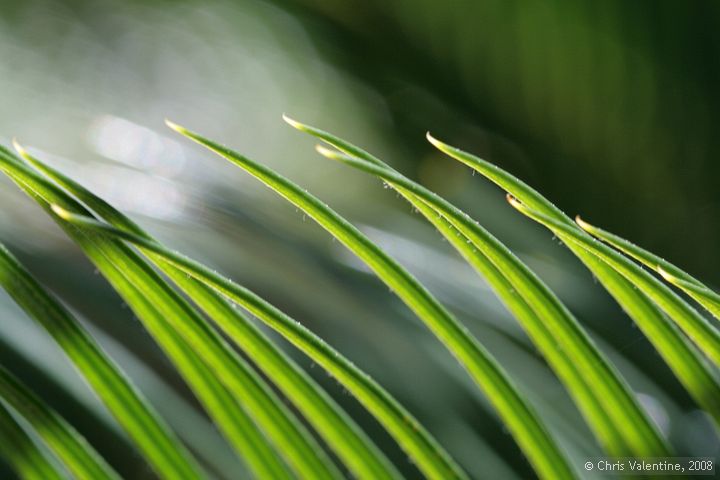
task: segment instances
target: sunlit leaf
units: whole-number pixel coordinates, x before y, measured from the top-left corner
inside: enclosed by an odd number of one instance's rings
[[[652,269],[656,269],[665,280],[683,290],[711,313],[716,318],[720,319],[720,295],[715,292],[700,281],[683,270],[662,258],[616,235],[594,226],[583,220],[578,215],[575,222],[584,230],[629,255]]]
[[[4,405],[0,401],[0,448],[0,452],[22,479],[33,480],[61,480],[63,476],[38,447],[13,417]]]
[[[291,359],[220,294],[151,252],[148,257],[192,298],[218,325],[288,397],[325,439],[358,478],[377,479],[398,477],[398,473],[380,451],[347,414]],[[25,153],[23,157],[38,169],[56,182],[111,224],[148,239],[153,240],[141,227],[116,209],[81,185],[35,158]]]
[[[3,368],[0,366],[0,398],[4,401],[26,420],[39,436],[64,464],[69,471],[80,480],[120,479],[117,474],[79,433],[59,415]]]
[[[631,391],[585,333],[569,311],[543,282],[499,241],[466,214],[442,198],[403,176],[376,157],[347,142],[319,129],[286,118],[287,122],[300,130],[308,133],[341,150],[347,154],[318,147],[318,151],[325,156],[377,176],[394,188],[422,213],[491,285],[499,296],[518,319],[569,390],[607,452],[613,454],[659,455],[668,451],[661,438],[637,403]]]
[[[424,322],[466,369],[475,382],[483,389],[531,462],[542,476],[559,478],[573,476],[571,469],[562,453],[524,397],[511,382],[503,370],[478,341],[412,276],[353,226],[318,199],[283,177],[237,153],[174,124],[169,124],[172,128],[221,155],[257,178],[306,213],[364,261]],[[418,466],[422,469],[435,470],[435,466],[418,457]]]

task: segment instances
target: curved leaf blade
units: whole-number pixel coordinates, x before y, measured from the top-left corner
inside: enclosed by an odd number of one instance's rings
[[[0,401],[0,456],[4,457],[12,467],[23,479],[32,480],[62,480],[62,476],[13,417],[4,405]]]
[[[665,280],[683,290],[707,310],[716,318],[720,320],[720,295],[700,281],[675,265],[619,236],[592,225],[577,216],[576,223],[585,231],[609,244],[647,266],[658,271]]]
[[[283,336],[320,366],[329,372],[377,418],[416,462],[422,461],[427,475],[432,478],[467,478],[460,469],[436,441],[409,412],[368,375],[309,330],[249,290],[219,275],[203,265],[147,239],[87,217],[74,214],[54,205],[55,212],[66,221],[81,227],[125,240],[161,256],[176,267],[219,292],[245,308]]]
[[[217,292],[156,255],[150,253],[149,258],[199,305],[218,325],[288,397],[318,431],[357,477],[367,479],[387,479],[398,478],[399,474],[391,463],[337,403],[286,354],[272,343],[272,341],[231,305]],[[137,224],[86,188],[25,152],[22,156],[36,168],[60,185],[111,224],[152,241],[152,237]]]
[[[356,158],[319,148],[321,154],[377,176],[394,188],[422,213],[488,282],[525,329],[568,389],[606,451],[612,455],[664,453],[666,448],[635,401],[629,389],[608,362],[585,334],[577,322],[548,288],[500,242],[463,212],[445,200],[386,166],[382,168]],[[650,445],[638,445],[645,440],[637,437],[637,424],[649,431]],[[538,306],[549,302],[556,306],[552,311]],[[616,413],[614,418],[608,415],[606,409]],[[557,332],[564,330],[565,337]],[[635,445],[634,451],[627,446]]]
[[[107,355],[78,321],[58,302],[40,286],[32,276],[5,247],[0,244],[0,284],[30,316],[46,330],[55,340],[106,406],[159,471],[190,477],[195,468],[186,450],[119,368]],[[101,475],[100,465],[95,465],[96,475]],[[92,462],[85,462],[79,466],[86,464],[92,468]]]
[[[311,435],[256,372],[228,346],[222,338],[188,305],[170,288],[164,288],[167,293],[165,303],[158,303],[162,309],[174,303],[176,307],[172,318],[180,318],[184,313],[186,322],[175,321],[176,327],[230,391],[241,403],[253,420],[276,446],[278,451],[298,473],[307,477],[328,479],[340,477],[340,473]],[[213,297],[213,293],[206,287],[199,285],[192,285],[194,298],[216,310],[219,306]],[[174,272],[174,277],[186,284],[187,279],[185,274]],[[144,293],[151,297],[156,295],[158,289],[146,288]],[[264,453],[266,465],[272,465],[268,461],[271,457],[268,450]],[[26,151],[20,150],[24,158],[32,158]],[[155,284],[166,287],[166,283],[159,279]],[[280,475],[279,465],[275,465],[275,476]],[[226,311],[233,310],[229,305],[225,305]],[[260,438],[255,438],[252,442],[257,443]]]
[[[525,453],[540,475],[558,478],[572,477],[573,473],[564,455],[532,409],[502,369],[479,342],[413,277],[354,227],[318,199],[283,177],[235,152],[168,121],[169,126],[189,138],[217,153],[246,171],[303,211],[329,232],[368,265],[421,319],[466,369],[472,378],[485,392]]]
[[[29,423],[38,435],[63,463],[74,476],[82,480],[119,480],[119,476],[81,435],[67,422],[4,368],[0,366],[0,399],[4,401]]]
[[[658,351],[684,386],[701,406],[712,409],[715,402],[712,398],[717,387],[717,382],[710,368],[678,330],[676,325],[665,317],[659,306],[652,302],[649,295],[635,289],[631,281],[593,254],[573,242],[565,244],[589,269],[630,316]],[[587,242],[595,239],[582,230],[563,212],[538,192],[516,177],[488,162],[468,153],[439,141],[428,134],[428,138],[434,146],[451,157],[469,166],[474,170],[495,183],[527,207],[565,226]]]
[[[595,240],[584,235],[578,230],[530,208],[510,197],[511,204],[522,213],[547,227],[557,235],[596,256],[630,280],[649,297],[657,302],[656,298],[666,298],[675,294],[664,285],[618,252]],[[685,385],[703,408],[714,418],[716,423],[720,425],[720,386],[717,379],[712,375],[704,361],[679,333],[673,323],[674,334],[668,335],[661,339],[667,346],[661,351],[670,356],[667,363],[674,369],[681,369],[682,375],[676,373],[680,379],[689,379],[690,383]]]
[[[259,477],[289,478],[290,474],[281,459],[247,413],[238,402],[238,395],[232,394],[218,378],[217,373],[207,365],[187,339],[174,328],[179,324],[190,322],[187,315],[192,311],[186,302],[177,300],[177,294],[131,249],[119,242],[115,242],[86,230],[78,229],[57,218],[50,207],[49,201],[88,215],[88,211],[66,193],[15,158],[6,156],[0,159],[0,168],[7,174],[46,211],[52,216],[93,262],[139,318],[185,379],[233,447]],[[173,478],[196,478],[199,474],[192,476],[181,473],[167,475]]]
[[[439,196],[401,175],[378,158],[354,145],[320,129],[283,117],[294,127],[312,135],[345,153],[333,152],[321,146],[317,148],[321,154],[377,176],[393,187],[421,212],[443,233],[444,229],[438,215],[448,220],[456,231],[447,230],[444,236],[471,264],[482,275],[492,280],[497,269],[506,276],[511,285],[503,284],[502,280],[494,279],[495,291],[504,299],[512,299],[519,291],[534,310],[530,312],[509,302],[521,322],[563,381],[603,445],[610,454],[647,456],[668,454],[669,450],[658,431],[638,404],[629,388],[584,332],[577,321],[548,287],[500,242],[465,213]],[[433,209],[436,213],[424,212],[423,204]],[[571,360],[558,350],[572,352]],[[543,318],[546,325],[536,325]],[[562,349],[557,348],[557,342],[563,345]],[[582,366],[579,370],[574,364]]]
[[[573,241],[589,251],[595,254],[628,279],[671,316],[677,324],[699,347],[705,354],[720,366],[720,333],[704,318],[666,286],[636,264],[606,245],[584,235],[577,229],[525,207],[520,202],[511,202],[517,209],[549,227],[560,230],[571,237]]]

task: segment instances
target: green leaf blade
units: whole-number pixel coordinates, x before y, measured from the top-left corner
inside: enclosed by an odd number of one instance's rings
[[[679,333],[675,325],[668,322],[648,324],[642,328],[655,328],[653,338],[658,349],[681,381],[701,406],[714,418],[716,423],[720,426],[720,384],[698,353]],[[565,241],[575,244],[609,265],[635,284],[651,299],[668,293],[674,295],[665,286],[625,257],[594,239],[590,239],[574,228],[516,202],[513,206],[527,216],[545,225]]]
[[[712,412],[717,410],[717,400],[713,399],[717,386],[717,382],[709,367],[687,343],[674,324],[668,321],[658,307],[643,292],[635,290],[633,283],[618,272],[605,261],[599,261],[595,254],[575,243],[571,242],[565,244],[588,268],[640,327],[679,379],[700,405]],[[593,241],[592,237],[582,230],[565,214],[537,191],[509,173],[473,155],[429,137],[432,143],[441,151],[467,165],[499,186],[519,201],[524,206],[564,226],[567,230],[585,242]],[[644,313],[651,312],[647,317]],[[717,414],[711,414],[717,418]]]
[[[0,404],[0,456],[4,457],[12,467],[23,479],[32,480],[62,480],[63,476],[53,465],[13,417],[1,401]]]
[[[257,178],[306,213],[366,263],[426,324],[467,370],[471,376],[484,390],[533,464],[541,475],[551,477],[573,477],[572,470],[561,452],[535,414],[488,352],[434,299],[427,290],[361,233],[322,202],[278,174],[218,144],[174,124],[168,124],[175,130],[224,157]]]
[[[319,432],[359,479],[387,479],[398,478],[399,474],[390,462],[346,413],[292,360],[218,293],[158,256],[148,255],[159,268],[193,299],[218,325],[288,397]],[[67,190],[111,224],[150,240],[153,240],[141,227],[103,200],[71,179],[26,153],[23,157],[39,170]]]
[[[123,424],[152,462],[162,471],[191,478],[190,472],[196,469],[189,460],[188,453],[121,371],[96,343],[74,317],[41,287],[4,246],[0,246],[0,283],[25,311],[31,316],[52,336],[118,420]]]
[[[538,288],[521,276],[519,281],[512,282],[501,272],[519,268],[517,262],[498,241],[492,239],[487,232],[482,232],[483,239],[478,239],[478,226],[468,228],[467,215],[438,198],[430,192],[387,167],[381,169],[353,158],[319,150],[322,154],[379,177],[392,186],[426,217],[478,272],[481,276],[485,278],[502,301],[517,318],[566,386],[608,453],[620,455],[628,453],[626,441],[615,426],[615,421],[608,416],[598,399],[604,398],[595,384],[586,382],[585,376],[558,346],[558,340],[546,326],[533,308],[526,302],[521,293],[527,294],[528,290]],[[488,252],[496,258],[505,258],[497,264],[482,252]],[[630,423],[626,418],[621,420]]]
[[[665,280],[683,290],[707,310],[716,318],[720,320],[720,296],[700,281],[675,265],[619,236],[594,226],[583,220],[578,216],[575,221],[581,228],[595,237],[600,239],[652,269],[657,270]]]
[[[82,480],[119,480],[119,476],[78,432],[61,417],[7,371],[0,366],[0,397],[32,426],[39,436],[57,456],[74,476]]]
[[[431,478],[467,478],[452,459],[412,415],[408,412],[387,392],[368,375],[306,328],[249,290],[217,274],[209,268],[145,238],[84,216],[77,215],[55,206],[56,213],[72,224],[125,240],[161,256],[178,268],[214,289],[245,308],[283,336],[320,366],[329,372],[377,418],[396,439],[401,446],[426,470],[426,475]]]
[[[462,211],[442,198],[403,176],[376,157],[349,143],[321,130],[293,121],[293,126],[317,137],[345,153],[334,152],[320,146],[315,148],[323,155],[379,177],[394,188],[429,219],[442,233],[445,229],[445,237],[481,274],[489,279],[495,290],[513,311],[564,382],[603,445],[610,454],[647,456],[668,454],[669,449],[638,404],[629,388],[583,331],[579,324],[549,288],[500,242]],[[521,292],[530,305],[520,306],[514,297],[516,292]],[[448,231],[442,224],[442,218],[446,218],[452,228]],[[497,279],[496,271],[504,272],[507,279]],[[362,158],[349,156],[359,151]],[[541,324],[541,318],[548,327]]]
[[[80,229],[58,219],[50,207],[50,202],[88,215],[87,210],[61,190],[13,158],[0,159],[0,167],[27,193],[55,218],[68,235],[76,242],[128,304],[178,369],[228,440],[234,448],[259,477],[290,478],[289,472],[263,434],[231,393],[182,335],[178,333],[168,321],[187,322],[188,306],[177,303],[176,294],[171,293],[166,297],[169,288],[152,269],[140,259],[138,255],[126,246],[88,231]],[[199,473],[176,471],[182,464],[150,462],[158,472],[171,478],[198,478]],[[154,294],[154,302],[145,294],[148,290]],[[145,439],[139,437],[135,440],[140,446]],[[145,289],[141,291],[137,285],[145,285]]]
[[[595,254],[635,285],[672,317],[676,323],[700,348],[714,362],[720,366],[720,333],[704,318],[666,286],[640,267],[616,251],[592,238],[587,236],[580,230],[524,207],[520,204],[513,204],[517,209],[547,226],[561,231],[583,248]]]

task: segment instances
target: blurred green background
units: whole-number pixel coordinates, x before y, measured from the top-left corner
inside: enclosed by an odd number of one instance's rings
[[[282,112],[358,143],[462,207],[516,251],[556,290],[630,381],[644,405],[682,455],[719,455],[720,448],[710,426],[642,336],[593,279],[548,233],[515,213],[499,190],[433,150],[424,138],[425,132],[484,157],[521,177],[567,211],[633,240],[717,286],[720,236],[720,135],[720,4],[712,1],[430,0],[399,1],[357,0],[226,1],[1,0],[0,13],[0,141],[7,145],[14,136],[38,155],[97,191],[175,248],[209,264],[266,297],[333,344],[382,383],[417,415],[475,478],[528,478],[533,474],[485,402],[444,349],[387,289],[325,232],[239,170],[183,140],[163,126],[164,117],[219,140],[279,170],[337,208],[426,283],[512,372],[567,448],[578,459],[600,453],[566,394],[518,327],[481,281],[401,199],[372,179],[316,156],[312,141],[281,122]],[[6,178],[0,184],[0,237],[43,281],[77,312],[218,479],[243,477],[243,470],[136,319],[52,222]],[[22,377],[77,426],[127,478],[152,478],[148,469],[53,344],[4,294],[0,295],[0,362]],[[362,424],[411,478],[419,475],[375,422],[334,382],[298,354],[298,358]]]

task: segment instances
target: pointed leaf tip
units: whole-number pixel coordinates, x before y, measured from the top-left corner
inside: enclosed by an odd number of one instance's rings
[[[524,205],[511,194],[507,192],[506,197],[506,199],[509,204],[515,208],[519,210],[520,210],[525,207],[524,206]]]
[[[62,207],[56,204],[51,204],[50,207],[54,213],[60,217],[65,220],[69,220],[71,218],[72,214],[68,211]]]
[[[670,283],[675,283],[677,279],[676,277],[668,272],[659,265],[656,265],[656,270],[664,279]]]
[[[170,128],[181,134],[185,134],[187,131],[185,128],[177,124],[166,118],[165,117],[164,123]]]
[[[337,159],[337,154],[339,153],[322,145],[318,144],[315,147],[315,149],[318,153],[326,158],[334,160]]]
[[[28,154],[25,148],[21,145],[19,143],[16,138],[12,138],[12,144],[17,153],[24,158],[26,158]]]
[[[437,148],[442,150],[441,146],[444,145],[439,141],[433,137],[429,131],[427,131],[426,134],[426,139],[433,145]]]
[[[297,121],[289,117],[287,114],[283,113],[282,116],[283,120],[290,125],[295,128],[299,130],[303,130],[304,126],[304,125]]]
[[[432,145],[446,154],[451,155],[450,150],[452,147],[445,143],[432,136],[432,134],[428,131],[426,134],[426,138]]]
[[[581,228],[586,231],[591,231],[594,227],[590,224],[586,222],[582,219],[580,215],[576,215],[575,220],[575,221],[578,225]]]

